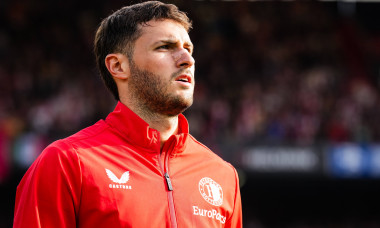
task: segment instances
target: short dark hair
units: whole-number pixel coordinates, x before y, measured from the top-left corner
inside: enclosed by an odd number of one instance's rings
[[[113,53],[125,53],[131,62],[133,54],[135,41],[141,36],[141,30],[139,25],[144,24],[152,20],[158,20],[171,19],[181,24],[185,28],[188,33],[191,28],[192,24],[186,14],[178,9],[174,4],[167,4],[157,1],[148,1],[145,2],[124,7],[113,13],[102,21],[96,33],[94,43],[94,52],[98,69],[105,85],[117,100],[119,100],[119,96],[117,86],[112,76],[105,65],[105,59],[108,54]]]

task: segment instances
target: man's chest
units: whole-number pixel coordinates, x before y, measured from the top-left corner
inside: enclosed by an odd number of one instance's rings
[[[138,151],[124,149],[124,153],[101,153],[81,158],[82,174],[82,191],[79,218],[90,219],[93,226],[97,220],[108,221],[116,227],[170,227],[173,216],[179,227],[222,227],[233,208],[228,197],[231,186],[224,187],[226,183],[223,177],[213,165],[201,161],[188,163],[181,157],[170,158],[163,162],[159,155],[151,156],[144,156]],[[172,191],[168,187],[166,172],[169,176]],[[89,222],[82,219],[83,223]]]

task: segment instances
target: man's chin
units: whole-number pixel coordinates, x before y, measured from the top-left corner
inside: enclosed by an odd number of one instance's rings
[[[193,103],[193,99],[189,99],[185,100],[180,101],[182,102],[177,101],[177,102],[171,104],[169,108],[167,108],[164,114],[171,117],[173,116],[177,116],[182,113],[190,107]]]

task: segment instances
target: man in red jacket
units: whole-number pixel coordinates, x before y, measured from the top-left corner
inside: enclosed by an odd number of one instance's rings
[[[159,2],[145,2],[120,9],[102,21],[95,38],[95,53],[98,66],[106,85],[118,101],[116,108],[107,118],[65,139],[56,141],[47,147],[29,169],[18,186],[16,200],[14,227],[139,227],[242,227],[241,201],[237,174],[234,168],[192,137],[188,131],[188,122],[182,114],[193,102],[194,72],[193,45],[188,34],[191,24],[187,16],[173,5]]]

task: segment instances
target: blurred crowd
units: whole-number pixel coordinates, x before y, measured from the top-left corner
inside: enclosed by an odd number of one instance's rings
[[[368,13],[373,11],[373,5],[368,6],[352,3],[325,3],[314,1],[277,2],[217,1],[172,1],[189,14],[195,28],[189,33],[195,46],[196,72],[196,91],[194,104],[185,114],[189,120],[191,133],[202,142],[227,159],[233,160],[233,153],[228,149],[235,145],[274,144],[312,145],[318,143],[351,142],[363,143],[380,141],[380,122],[376,120],[380,109],[380,27],[377,15]],[[95,67],[92,46],[95,29],[102,18],[124,5],[124,1],[49,1],[5,0],[0,3],[0,183],[10,177],[10,173],[14,168],[25,170],[46,145],[59,138],[65,137],[105,117],[114,107],[116,103],[102,84]]]
[[[230,5],[226,4],[215,12],[214,5],[196,9],[201,29],[196,27],[196,48],[198,91],[196,95],[196,103],[189,114],[194,126],[193,132],[211,140],[245,143],[271,143],[308,145],[321,142],[371,142],[380,140],[380,126],[376,118],[379,111],[380,42],[379,29],[375,37],[372,30],[366,30],[340,6],[340,14],[337,5],[325,5],[318,2],[298,2],[287,4],[262,2],[253,4],[245,3]]]

